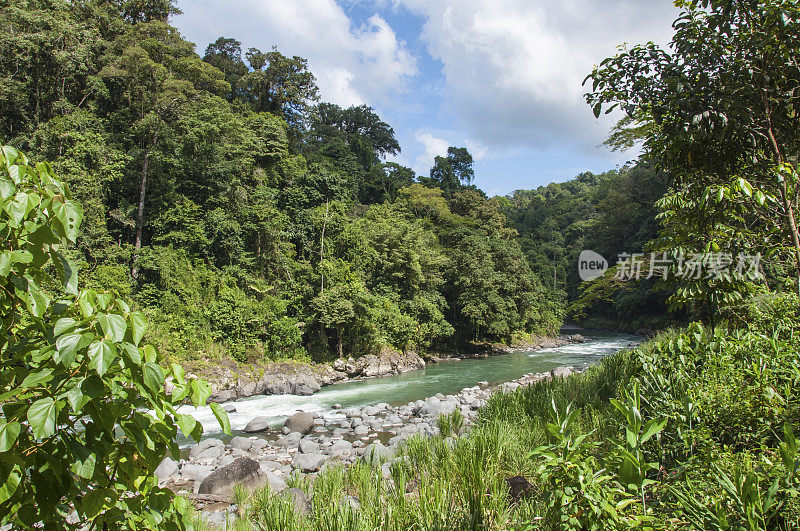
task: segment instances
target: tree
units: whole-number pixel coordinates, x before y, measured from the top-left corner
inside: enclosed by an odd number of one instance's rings
[[[668,223],[660,248],[709,253],[724,248],[769,254],[774,263],[786,258],[796,271],[796,287],[800,288],[800,236],[798,232],[796,196],[798,177],[795,158],[800,142],[800,117],[795,111],[798,95],[792,88],[800,82],[800,8],[790,0],[772,0],[756,3],[743,0],[678,1],[683,11],[674,23],[675,33],[668,52],[651,43],[634,47],[604,61],[591,73],[592,91],[586,96],[596,115],[618,107],[640,123],[653,123],[646,131],[645,151],[675,180],[672,193],[661,203],[666,219],[675,219],[677,223]],[[735,291],[747,289],[748,278],[742,278]],[[708,293],[709,287],[697,286],[689,292]]]
[[[445,197],[449,199],[459,189],[472,183],[474,179],[473,161],[472,157],[466,148],[448,147],[447,157],[435,156],[434,164],[430,171],[430,176],[428,182],[432,187],[438,187],[442,189]]]
[[[159,487],[154,472],[166,452],[178,458],[177,429],[199,441],[203,427],[190,415],[178,413],[177,408],[188,397],[196,406],[204,405],[211,389],[203,380],[187,380],[180,365],[163,368],[163,358],[143,338],[147,324],[143,316],[109,292],[79,291],[77,271],[65,250],[76,241],[82,217],[81,207],[70,199],[69,189],[56,179],[49,164],[43,161],[34,166],[17,150],[7,146],[0,148],[0,357],[3,361],[0,371],[3,417],[0,423],[0,524],[28,528],[68,528],[74,511],[82,523],[102,529],[184,529],[190,503]],[[230,430],[226,414],[218,405],[211,405],[225,432]],[[168,376],[176,386],[170,395],[163,386]]]
[[[255,48],[250,48],[245,55],[252,71],[242,76],[238,83],[242,98],[251,105],[252,109],[258,112],[268,112],[281,117],[291,126],[297,128],[305,121],[310,107],[310,103],[319,99],[315,76],[308,70],[306,59],[296,56],[289,58],[274,48],[267,53]]]
[[[319,103],[310,115],[308,135],[309,143],[319,152],[336,162],[337,170],[349,174],[358,176],[358,192],[360,200],[366,204],[381,202],[391,193],[390,179],[380,161],[388,155],[399,153],[400,147],[392,128],[377,115],[372,108],[365,105],[355,106],[343,109],[337,105],[329,103]]]
[[[231,90],[228,100],[233,101],[237,96],[237,88],[239,80],[248,72],[247,66],[242,59],[241,42],[232,38],[220,37],[214,42],[209,44],[206,48],[203,60],[217,68],[224,74],[226,82],[230,84]]]
[[[332,103],[320,103],[315,107],[310,119],[309,135],[311,139],[317,142],[324,142],[329,139],[339,137],[344,139],[353,151],[358,152],[363,151],[363,155],[359,157],[364,165],[368,167],[390,154],[396,154],[400,152],[400,146],[394,135],[394,130],[375,113],[374,109],[366,105],[354,106],[344,109]]]
[[[324,288],[311,302],[311,307],[315,312],[317,320],[322,327],[335,329],[336,336],[336,352],[339,357],[344,357],[344,336],[347,330],[358,330],[359,321],[363,320],[368,292],[361,279],[352,269],[348,263],[340,259],[327,259],[322,261],[320,267],[328,283],[328,287]]]
[[[138,275],[137,257],[142,244],[148,172],[152,151],[165,130],[167,124],[178,119],[180,106],[198,93],[197,85],[225,92],[230,88],[222,79],[222,72],[199,60],[175,30],[159,20],[136,25],[115,41],[114,47],[119,55],[115,61],[104,68],[100,74],[108,83],[116,84],[125,99],[134,118],[133,129],[141,162],[134,243],[135,254],[131,271],[134,278]]]
[[[80,16],[81,11],[74,3],[59,0],[52,2],[11,2],[0,5],[0,17],[3,21],[4,30],[0,32],[0,122],[0,138],[23,140],[28,146],[36,129],[54,116],[64,116],[75,110],[86,106],[88,93],[93,92],[92,81],[98,70],[97,61],[103,42],[99,31]]]

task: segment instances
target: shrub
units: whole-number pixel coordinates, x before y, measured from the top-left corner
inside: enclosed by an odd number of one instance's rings
[[[68,519],[74,516],[93,527],[179,529],[192,526],[188,502],[159,487],[153,473],[166,452],[179,456],[175,439],[178,428],[198,441],[203,429],[191,416],[178,413],[175,407],[188,397],[196,405],[204,404],[211,388],[200,380],[187,381],[179,365],[163,369],[157,349],[143,341],[146,325],[144,317],[112,294],[78,290],[77,272],[63,251],[77,237],[82,213],[46,162],[30,165],[26,157],[12,148],[3,147],[0,153],[0,342],[0,399],[4,415],[0,423],[0,523],[21,527],[66,528]],[[164,391],[165,377],[171,377],[177,386],[171,396]],[[227,415],[214,405],[219,421],[227,426]]]

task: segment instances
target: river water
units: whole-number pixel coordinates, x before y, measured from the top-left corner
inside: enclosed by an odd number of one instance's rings
[[[311,396],[279,395],[257,396],[235,402],[236,412],[228,413],[234,435],[256,416],[268,416],[277,427],[289,416],[298,411],[317,412],[324,416],[333,416],[334,404],[347,408],[386,402],[392,405],[399,405],[438,394],[454,394],[481,381],[497,384],[515,379],[532,372],[546,372],[559,366],[587,367],[607,355],[638,342],[640,338],[635,336],[584,330],[570,330],[571,333],[579,332],[590,341],[560,347],[495,355],[487,358],[447,361],[431,364],[425,369],[398,375],[345,382],[323,387],[321,391]],[[182,407],[181,412],[190,413],[204,425],[204,437],[219,435],[220,429],[209,407]]]

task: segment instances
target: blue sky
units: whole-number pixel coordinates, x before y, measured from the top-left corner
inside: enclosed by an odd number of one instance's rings
[[[636,153],[611,153],[601,145],[613,122],[613,116],[596,120],[582,98],[581,81],[601,59],[614,54],[618,44],[652,41],[667,44],[676,10],[668,0],[178,0],[183,13],[173,21],[202,56],[206,45],[221,35],[241,40],[244,51],[251,46],[266,50],[275,45],[285,54],[304,56],[317,77],[323,99],[345,106],[368,103],[393,127],[403,150],[396,160],[426,175],[435,155],[443,154],[450,145],[468,147],[476,160],[476,184],[492,196],[568,179],[584,171],[603,172],[636,157]]]

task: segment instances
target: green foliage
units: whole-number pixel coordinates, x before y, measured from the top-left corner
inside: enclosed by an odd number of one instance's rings
[[[745,252],[769,257],[776,270],[771,283],[787,286],[788,271],[795,270],[794,284],[800,276],[800,238],[797,225],[796,189],[798,180],[792,157],[798,143],[798,118],[792,97],[784,89],[800,80],[797,58],[800,53],[800,10],[794,1],[777,0],[757,3],[708,1],[677,3],[682,10],[674,24],[675,32],[668,52],[652,43],[635,46],[603,61],[587,79],[592,79],[592,91],[585,97],[596,113],[621,108],[630,118],[649,125],[643,133],[646,155],[671,174],[673,181],[670,192],[660,203],[664,228],[656,247],[674,253]],[[672,298],[673,304],[693,304],[705,308],[707,321],[713,322],[716,309],[739,302],[749,294],[756,278],[740,278],[682,283]]]
[[[534,272],[548,287],[552,286],[561,297],[569,301],[568,316],[580,322],[601,321],[604,326],[635,331],[648,327],[649,320],[663,317],[667,310],[666,295],[654,279],[623,282],[613,280],[613,273],[589,283],[582,283],[575,271],[579,255],[583,249],[591,249],[605,257],[613,267],[620,253],[643,252],[658,233],[656,201],[666,193],[668,177],[644,161],[636,165],[596,175],[587,172],[570,181],[550,184],[534,190],[513,192],[506,208],[511,224],[519,233],[519,243]]]
[[[450,413],[442,414],[437,417],[436,421],[436,425],[439,430],[441,436],[446,438],[452,435],[457,436],[461,433],[464,421],[463,415],[459,409],[455,409]]]
[[[358,355],[384,347],[407,349],[453,348],[469,341],[507,340],[533,333],[554,333],[561,323],[560,301],[548,294],[526,265],[497,200],[489,200],[473,186],[472,158],[465,148],[453,148],[433,166],[432,179],[418,179],[413,170],[384,160],[401,149],[393,130],[372,108],[363,105],[346,108],[318,101],[317,83],[304,58],[251,48],[242,56],[241,42],[225,36],[208,45],[202,60],[168,19],[177,9],[171,1],[82,4],[34,1],[0,6],[7,31],[0,32],[0,107],[0,136],[49,160],[73,188],[86,216],[85,229],[67,255],[86,272],[87,286],[133,299],[133,305],[155,321],[149,336],[171,358],[191,358],[226,352],[240,361],[314,355],[319,361],[334,355]],[[481,246],[480,262],[473,265],[462,237]],[[461,277],[476,274],[476,283]]]
[[[0,355],[4,361],[0,376],[3,416],[0,426],[1,461],[0,522],[23,527],[64,527],[74,511],[82,522],[118,528],[183,529],[189,524],[188,502],[159,487],[153,473],[166,452],[178,456],[175,440],[179,426],[185,435],[199,440],[203,428],[190,416],[178,413],[176,407],[187,398],[197,405],[204,405],[211,389],[201,380],[186,381],[181,366],[163,367],[157,349],[143,341],[147,324],[145,317],[109,292],[78,291],[77,269],[64,252],[77,238],[83,212],[46,163],[30,164],[25,156],[10,147],[3,147],[0,156],[0,306],[2,317]],[[177,384],[172,394],[165,394],[164,383],[168,376]],[[219,415],[221,424],[228,425],[223,411]]]

